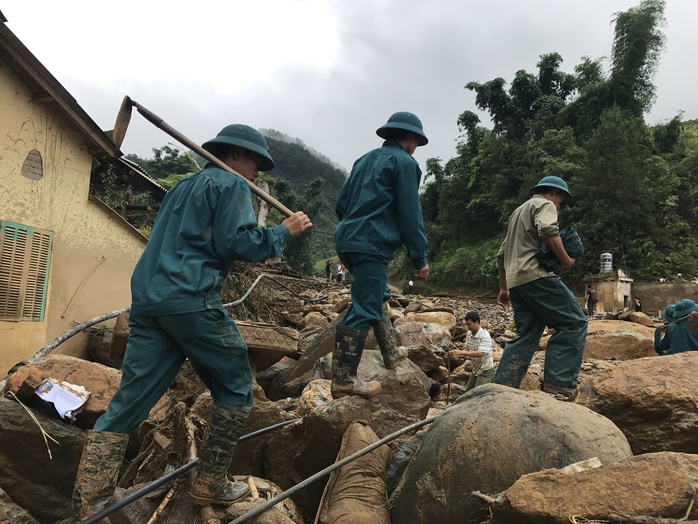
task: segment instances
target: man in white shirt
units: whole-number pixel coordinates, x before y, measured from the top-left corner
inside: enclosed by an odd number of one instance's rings
[[[478,386],[491,382],[495,372],[494,363],[492,357],[492,340],[488,331],[481,327],[479,313],[476,311],[470,311],[465,316],[465,321],[468,332],[466,336],[466,350],[454,350],[450,351],[451,358],[470,358],[472,363],[472,372],[466,388],[466,392]]]

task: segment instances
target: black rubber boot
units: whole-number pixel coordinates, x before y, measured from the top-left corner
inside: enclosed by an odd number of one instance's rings
[[[229,481],[227,474],[235,447],[242,433],[249,411],[244,409],[225,407],[214,402],[213,406],[209,433],[199,452],[198,475],[190,490],[190,495],[196,504],[204,506],[213,504],[227,506],[249,493],[249,488],[245,483]]]
[[[364,398],[374,397],[381,389],[380,383],[376,381],[364,382],[357,378],[358,368],[366,341],[367,331],[357,329],[339,325],[336,329],[334,350],[332,360],[332,378],[331,392],[334,399],[349,395],[360,396]]]
[[[84,447],[77,473],[72,498],[72,509],[74,518],[79,521],[83,520],[105,509],[111,501],[115,490],[119,470],[123,461],[129,438],[129,434],[125,434],[90,430],[87,434],[87,440]]]
[[[383,304],[381,321],[373,327],[374,333],[383,357],[384,364],[387,369],[395,369],[401,361],[406,359],[408,355],[407,349],[401,346],[399,348],[396,343],[396,335],[389,315],[387,303]]]

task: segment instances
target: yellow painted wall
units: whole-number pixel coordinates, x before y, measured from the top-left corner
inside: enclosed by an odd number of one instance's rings
[[[68,127],[45,103],[32,101],[33,94],[4,62],[0,63],[0,219],[54,232],[45,322],[0,322],[0,374],[19,361],[29,357],[49,341],[79,323],[98,315],[126,307],[130,304],[130,276],[147,240],[115,214],[89,200],[89,182],[92,156],[78,134]],[[43,161],[43,179],[33,182],[21,175],[21,166],[32,149],[40,151]],[[56,352],[79,354],[84,348],[86,337],[82,336],[66,341]],[[76,296],[77,291],[86,275],[86,279]]]

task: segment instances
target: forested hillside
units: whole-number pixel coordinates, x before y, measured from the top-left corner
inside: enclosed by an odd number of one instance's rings
[[[272,171],[262,174],[259,179],[269,182],[271,194],[288,208],[305,212],[313,219],[314,227],[296,240],[286,249],[284,256],[290,264],[300,270],[312,273],[316,262],[334,255],[333,236],[337,221],[333,206],[338,192],[347,175],[319,153],[310,149],[300,141],[273,130],[267,132],[277,138],[267,137],[268,144],[276,165]],[[92,191],[147,235],[154,221],[156,204],[147,194],[135,192],[132,188],[118,184],[114,173],[107,172],[102,177],[102,183],[92,187]],[[142,158],[136,155],[126,156],[142,167],[161,184],[170,188],[183,178],[200,170],[205,164],[205,160],[192,152],[186,152],[171,143],[153,150],[153,158]],[[268,220],[269,225],[279,224],[283,219],[280,213],[271,210]]]
[[[662,32],[664,1],[644,0],[636,7],[615,15],[615,35],[607,69],[601,59],[585,58],[568,72],[563,69],[563,57],[555,52],[541,55],[535,71],[516,70],[510,80],[469,81],[464,88],[474,92],[476,107],[490,114],[493,128],[484,128],[475,112],[466,109],[457,119],[462,134],[457,156],[442,163],[441,159],[428,160],[422,198],[425,221],[430,244],[431,286],[446,288],[496,285],[495,256],[505,232],[507,220],[513,210],[527,198],[527,190],[546,174],[565,178],[578,204],[560,213],[561,226],[575,225],[586,247],[586,256],[560,275],[573,286],[578,286],[585,274],[598,273],[600,253],[611,252],[617,265],[626,267],[637,280],[677,274],[698,275],[698,122],[683,122],[680,115],[660,125],[648,126],[643,118],[655,99],[653,77],[665,42]],[[404,260],[398,266],[407,272]]]

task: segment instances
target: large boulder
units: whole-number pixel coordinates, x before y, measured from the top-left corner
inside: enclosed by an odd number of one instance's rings
[[[422,444],[404,473],[400,485],[393,496],[393,522],[456,524],[480,523],[488,514],[487,509],[469,494],[475,490],[490,493],[498,493],[508,488],[522,475],[549,468],[557,468],[597,456],[604,465],[630,457],[632,453],[625,437],[611,421],[581,406],[558,401],[543,392],[526,392],[496,384],[487,384],[472,390],[461,397],[433,423],[424,436]]]
[[[44,523],[52,523],[70,516],[70,507],[73,486],[85,439],[83,431],[56,418],[51,418],[37,412],[33,413],[41,427],[34,420],[22,405],[12,400],[0,397],[0,434],[2,441],[0,448],[0,486],[14,502],[29,512],[38,521]],[[42,429],[59,443],[50,440],[46,443],[42,433]]]
[[[608,359],[627,360],[658,355],[654,350],[654,329],[637,323],[611,320],[591,320],[589,324],[584,353],[584,358],[588,360],[593,359]]]
[[[492,509],[496,521],[524,524],[554,523],[565,524],[570,522],[570,515],[581,517],[587,521],[604,521],[608,515],[671,517],[681,520],[692,502],[698,481],[698,455],[663,452],[635,456],[616,463],[576,473],[569,473],[559,469],[548,470],[523,476],[510,487]],[[698,518],[698,507],[694,505],[687,518]]]
[[[51,378],[84,387],[90,394],[89,398],[76,418],[76,426],[87,429],[92,428],[97,419],[104,413],[111,399],[118,388],[122,372],[107,366],[71,356],[56,354],[36,364],[24,365],[9,377],[5,386],[4,393],[11,392],[17,394],[25,380],[37,384],[47,378]]]
[[[625,434],[635,454],[659,451],[672,451],[698,454],[698,389],[695,384],[698,373],[698,352],[687,352],[678,354],[623,362],[612,368],[597,373],[581,382],[575,402],[610,418]]]
[[[380,382],[382,386],[380,393],[375,397],[362,403],[367,409],[367,413],[362,419],[368,421],[370,425],[377,434],[382,437],[412,423],[425,418],[428,411],[431,406],[431,399],[429,395],[431,383],[427,376],[410,360],[404,360],[393,370],[387,370],[384,366],[382,356],[378,350],[364,351],[358,370],[358,376],[361,380],[368,381],[374,380]],[[331,380],[331,354],[320,361],[319,371],[324,379]]]

